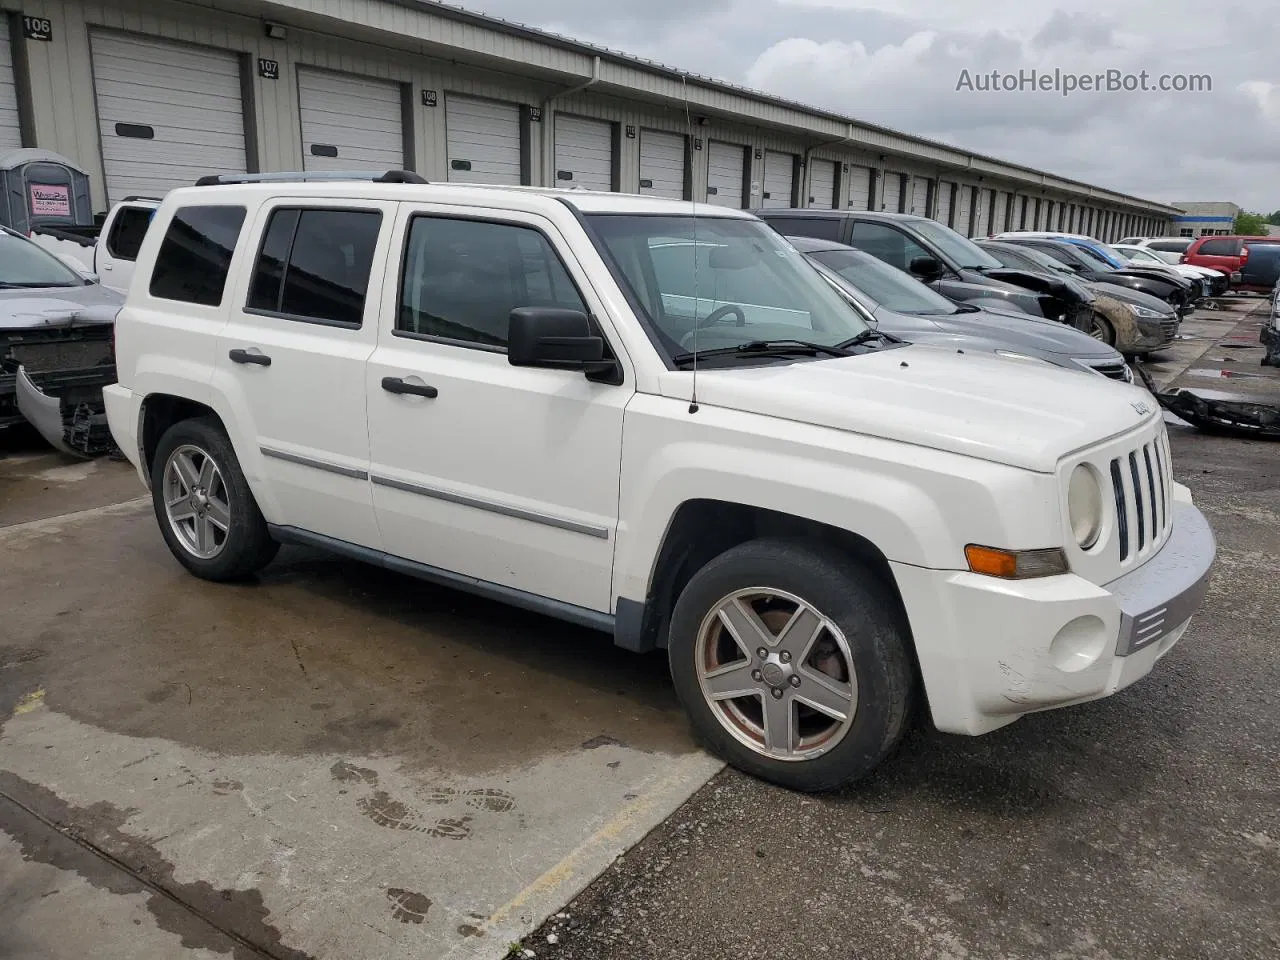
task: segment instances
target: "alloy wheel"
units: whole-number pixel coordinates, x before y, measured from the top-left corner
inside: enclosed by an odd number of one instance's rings
[[[183,548],[193,556],[203,560],[215,558],[225,547],[231,523],[231,510],[228,491],[221,470],[208,452],[196,446],[187,444],[175,449],[166,463],[162,493],[167,519],[173,532]]]

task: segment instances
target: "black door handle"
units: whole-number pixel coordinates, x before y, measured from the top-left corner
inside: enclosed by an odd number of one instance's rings
[[[229,358],[234,362],[238,364],[254,364],[264,366],[270,366],[272,361],[270,357],[260,353],[250,352],[244,349],[237,348],[229,351]]]
[[[399,377],[384,377],[381,382],[382,388],[388,392],[401,395],[406,394],[420,396],[432,399],[438,397],[438,389],[430,385],[409,383]]]

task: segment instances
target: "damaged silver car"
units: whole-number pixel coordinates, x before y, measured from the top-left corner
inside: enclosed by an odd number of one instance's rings
[[[124,296],[101,285],[97,278],[80,272],[15,231],[0,227],[0,430],[28,421],[56,448],[73,456],[90,457],[110,452],[114,446],[105,418],[101,390],[116,380],[112,337],[115,318]]]

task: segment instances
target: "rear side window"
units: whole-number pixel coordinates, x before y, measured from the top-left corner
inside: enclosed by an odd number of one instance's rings
[[[380,211],[324,209],[278,208],[271,213],[251,282],[246,309],[302,321],[323,323],[356,328],[361,326],[373,258],[383,217]]]
[[[825,217],[776,217],[767,215],[762,219],[783,236],[800,236],[835,241],[840,240],[842,222],[839,218]]]
[[[588,312],[555,249],[539,230],[515,224],[418,216],[411,221],[406,247],[396,332],[405,335],[443,339],[476,346],[506,348],[510,314],[517,307],[558,307]]]
[[[148,227],[154,215],[154,209],[130,206],[124,206],[118,210],[106,243],[107,252],[117,260],[132,262],[136,260]]]
[[[1240,242],[1235,239],[1210,239],[1204,241],[1197,252],[1198,254],[1212,256],[1233,256],[1238,255]]]
[[[244,206],[191,206],[178,209],[168,227],[153,269],[149,290],[152,297],[209,306],[220,306],[231,261],[246,213]]]
[[[1184,239],[1176,239],[1172,240],[1164,240],[1152,241],[1147,244],[1149,249],[1167,252],[1173,252],[1182,253],[1186,251],[1190,245],[1191,241]]]

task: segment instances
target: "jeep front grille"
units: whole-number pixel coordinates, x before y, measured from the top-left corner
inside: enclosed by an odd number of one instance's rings
[[[1169,531],[1171,510],[1172,480],[1166,434],[1163,430],[1154,439],[1110,461],[1110,473],[1117,516],[1119,556],[1122,563],[1145,556],[1161,544]]]

